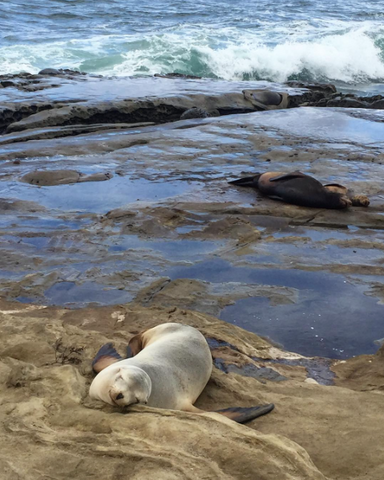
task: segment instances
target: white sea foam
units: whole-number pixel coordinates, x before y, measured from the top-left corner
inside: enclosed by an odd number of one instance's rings
[[[263,44],[248,41],[237,45],[232,45],[220,50],[213,50],[208,47],[201,47],[200,51],[206,58],[206,62],[217,76],[227,80],[241,79],[246,75],[272,79],[279,82],[285,81],[290,77],[307,71],[316,79],[329,79],[350,82],[372,79],[384,79],[384,64],[381,58],[381,52],[372,39],[361,29],[339,35],[329,35],[314,41],[297,42],[289,41],[271,47]]]
[[[16,73],[22,71],[36,72],[42,68],[49,67],[76,68],[93,73],[120,75],[151,75],[158,73],[178,72],[228,80],[255,79],[267,79],[280,82],[293,78],[324,81],[329,80],[349,83],[384,80],[384,68],[383,53],[379,46],[380,40],[384,46],[384,29],[374,22],[350,23],[336,21],[327,23],[315,28],[306,22],[293,22],[288,27],[283,25],[264,25],[259,31],[249,31],[232,28],[213,29],[186,25],[166,31],[143,35],[108,35],[44,44],[15,45],[0,48],[0,73]]]

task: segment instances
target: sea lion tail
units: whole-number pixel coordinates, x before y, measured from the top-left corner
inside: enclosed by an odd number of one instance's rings
[[[227,182],[230,184],[236,185],[244,187],[257,187],[257,182],[261,174],[257,174],[249,177],[247,177]]]
[[[220,410],[217,410],[214,412],[219,413],[236,422],[241,424],[246,423],[256,418],[269,413],[274,409],[274,404],[267,404],[251,407],[232,407]]]

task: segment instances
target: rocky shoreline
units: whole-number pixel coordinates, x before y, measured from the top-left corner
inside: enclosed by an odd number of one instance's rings
[[[211,95],[196,93],[183,94],[179,97],[174,94],[167,98],[164,94],[159,98],[141,98],[137,101],[130,98],[110,100],[106,101],[86,98],[60,99],[60,88],[66,84],[80,85],[87,81],[100,82],[114,82],[110,79],[69,70],[44,69],[38,74],[0,75],[0,87],[3,100],[0,110],[0,133],[9,133],[39,128],[78,125],[110,124],[147,122],[156,123],[172,122],[181,119],[228,115],[262,110],[263,108],[252,103],[242,92]],[[283,85],[272,86],[272,91],[288,92],[287,109],[302,106],[377,109],[384,109],[384,97],[380,95],[361,97],[348,93],[337,92],[332,84],[307,84],[296,81],[290,81]],[[191,80],[205,82],[199,78],[171,74],[164,76],[155,76],[154,80],[182,81],[187,82]],[[8,95],[8,90],[37,95],[30,100],[26,98],[16,102],[12,102],[12,92]],[[47,101],[43,92],[58,89],[56,101]],[[186,117],[185,113],[193,108],[197,110]],[[258,82],[262,89],[265,82]],[[76,134],[74,129],[72,135]],[[246,82],[241,82],[246,86]]]
[[[381,97],[362,98],[336,92],[332,85],[270,84],[263,82],[211,82],[193,78],[112,79],[50,69],[38,75],[0,76],[0,102],[0,284],[2,289],[0,333],[4,341],[0,350],[1,468],[8,478],[122,478],[138,479],[253,478],[257,470],[260,479],[382,479],[381,427],[383,332],[384,195],[382,184],[384,151]],[[158,412],[137,408],[126,414],[91,403],[86,393],[92,377],[90,360],[102,342],[113,341],[123,351],[130,336],[144,328],[167,321],[185,322],[201,329],[210,344],[215,366],[212,379],[197,405],[207,410],[263,402],[275,402],[277,410],[244,428],[210,414],[201,417],[178,412]],[[325,182],[338,182],[370,198],[371,206],[338,211],[304,208],[280,203],[229,185],[226,181],[258,171],[299,169]],[[271,103],[261,108],[259,98],[244,94],[268,90]],[[275,99],[286,98],[285,109]]]

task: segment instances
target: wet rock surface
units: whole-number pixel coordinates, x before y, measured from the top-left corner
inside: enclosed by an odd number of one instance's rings
[[[103,305],[135,300],[145,305],[178,305],[209,313],[271,338],[286,347],[302,354],[341,358],[363,353],[374,353],[378,347],[374,342],[383,337],[381,293],[383,250],[383,209],[381,177],[383,173],[383,128],[378,110],[301,108],[220,117],[199,118],[158,125],[153,123],[125,124],[99,124],[29,129],[0,136],[1,186],[0,197],[2,201],[0,282],[4,295],[9,299],[75,307],[95,303]],[[372,202],[368,208],[350,208],[345,211],[312,209],[283,204],[261,196],[258,192],[229,185],[228,180],[260,171],[291,171],[296,169],[310,174],[324,183],[341,183],[358,194],[366,194]],[[175,79],[152,79],[153,84],[168,89]],[[184,88],[203,89],[191,81]],[[88,79],[90,88],[101,79]],[[57,89],[61,96],[68,85]]]
[[[265,82],[212,82],[195,77],[175,74],[157,75],[153,78],[139,79],[112,79],[69,70],[47,68],[36,74],[0,75],[0,85],[3,89],[0,94],[0,133],[8,133],[46,127],[147,122],[163,123],[183,119],[199,118],[257,111],[272,108],[294,108],[302,105],[317,106],[382,109],[384,104],[383,98],[379,95],[361,98],[351,94],[338,93],[333,85],[327,85],[296,82],[289,82],[285,85],[273,84]],[[257,96],[262,102],[254,102],[248,93],[256,88]]]
[[[356,102],[381,105],[382,98],[361,99],[335,92],[331,85],[225,83],[181,78],[165,78],[112,80],[61,71],[6,79],[1,91],[0,180],[0,285],[2,291],[0,333],[4,340],[0,354],[0,380],[4,400],[0,401],[1,435],[0,467],[12,478],[68,478],[69,473],[87,478],[88,472],[107,478],[125,478],[129,458],[131,478],[181,478],[252,478],[256,470],[262,479],[287,478],[382,479],[381,422],[382,358],[384,279],[383,187],[384,131],[381,109],[356,108]],[[115,341],[122,352],[132,333],[164,321],[178,321],[199,327],[209,340],[215,367],[213,377],[197,406],[212,410],[240,403],[275,402],[277,410],[245,427],[231,424],[213,414],[197,418],[187,414],[136,409],[127,415],[91,404],[86,393],[91,379],[90,360],[102,342]],[[371,203],[368,208],[351,207],[344,211],[303,208],[268,199],[253,190],[234,187],[228,180],[265,171],[304,171],[324,183],[341,183],[357,194],[367,194]],[[252,104],[242,92],[246,88],[256,92],[266,88],[275,94],[254,97],[261,100],[288,98],[290,108],[266,111]],[[181,114],[199,109],[208,113],[179,121]]]
[[[50,186],[76,183],[80,182],[99,181],[105,181],[110,179],[113,175],[109,173],[97,173],[89,175],[85,175],[80,172],[73,170],[36,171],[25,174],[20,179],[20,181],[33,185],[44,186]]]

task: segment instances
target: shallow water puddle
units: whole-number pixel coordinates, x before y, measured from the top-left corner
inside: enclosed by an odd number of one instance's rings
[[[21,200],[33,201],[47,208],[98,213],[105,213],[109,210],[137,201],[149,201],[172,197],[185,193],[193,189],[193,183],[197,186],[197,182],[176,182],[170,181],[154,182],[143,179],[137,179],[133,180],[128,177],[116,176],[107,181],[97,182],[84,182],[72,184],[41,187],[17,182],[5,182],[0,185],[0,197],[9,199],[14,198]]]
[[[125,303],[131,301],[133,296],[130,292],[113,288],[109,288],[102,285],[95,284],[94,282],[88,282],[78,285],[74,282],[68,282],[66,281],[57,283],[45,291],[44,295],[49,305],[64,305],[67,307],[80,307],[92,304],[103,305],[111,305],[119,303]],[[34,298],[22,296],[15,299],[23,303],[35,302]]]
[[[51,305],[64,305],[68,307],[81,307],[93,303],[104,305],[131,301],[138,292],[163,276],[166,265],[190,265],[198,261],[204,261],[222,246],[222,242],[189,240],[179,240],[147,241],[135,235],[120,235],[112,234],[106,238],[92,237],[85,242],[78,239],[75,232],[71,235],[56,233],[51,237],[43,237],[6,235],[2,237],[2,253],[4,266],[8,262],[17,263],[18,273],[17,277],[7,270],[5,266],[0,272],[0,280],[3,284],[3,290],[21,302],[36,302]],[[9,280],[17,280],[18,286],[9,285]],[[34,261],[39,261],[37,270]],[[27,264],[27,258],[33,260]],[[14,294],[19,291],[24,293]]]
[[[107,243],[111,245],[109,249],[112,252],[124,252],[130,249],[146,249],[160,252],[166,259],[171,260],[190,262],[193,258],[194,262],[199,258],[214,251],[224,244],[224,242],[220,242],[195,240],[183,240],[151,241],[145,240],[134,235],[119,235],[110,238]]]
[[[0,215],[0,229],[10,229],[13,233],[18,232],[26,232],[24,231],[33,232],[47,232],[59,230],[74,230],[86,227],[91,222],[91,218],[75,218],[71,219],[61,218],[50,218],[41,216],[37,217],[33,215],[29,216]]]
[[[384,306],[378,304],[377,300],[364,294],[365,287],[348,283],[344,276],[329,273],[294,270],[235,267],[222,259],[215,259],[189,267],[176,267],[169,269],[167,273],[172,279],[181,278],[192,278],[217,283],[225,281],[284,286],[297,289],[299,294],[297,303],[272,306],[267,298],[253,297],[239,300],[233,305],[227,306],[221,313],[220,318],[253,332],[266,336],[283,345],[286,349],[310,356],[322,356],[334,358],[344,358],[363,353],[373,353],[378,349],[373,340],[384,337]],[[383,277],[378,276],[376,281],[384,281]]]
[[[335,108],[320,109],[313,107],[304,107],[297,109],[292,109],[282,110],[278,112],[262,112],[262,115],[254,116],[256,125],[262,122],[265,127],[277,128],[290,134],[302,137],[304,131],[306,137],[320,139],[335,142],[360,143],[370,144],[371,143],[382,143],[384,136],[384,124],[379,122],[373,122],[365,119],[352,117],[351,115],[340,112]]]

